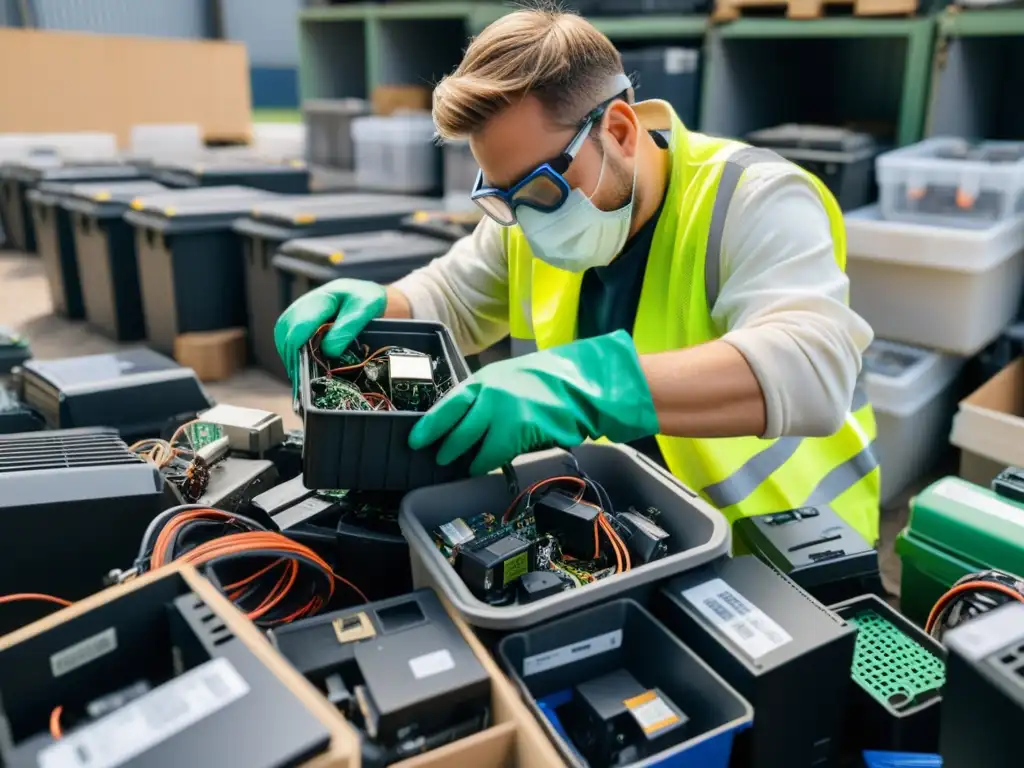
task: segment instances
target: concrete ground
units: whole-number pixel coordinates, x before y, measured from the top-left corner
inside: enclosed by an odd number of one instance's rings
[[[70,321],[54,316],[48,286],[38,257],[0,251],[0,325],[13,327],[29,340],[34,356],[41,358],[55,358],[109,352],[121,346],[101,335],[82,322]],[[206,385],[208,392],[218,402],[263,409],[282,414],[287,429],[301,427],[300,419],[291,411],[291,393],[288,385],[256,369],[248,369],[225,381]],[[886,587],[892,594],[898,594],[899,562],[893,552],[893,539],[907,522],[907,502],[911,496],[938,476],[934,475],[923,479],[883,512],[880,554]]]

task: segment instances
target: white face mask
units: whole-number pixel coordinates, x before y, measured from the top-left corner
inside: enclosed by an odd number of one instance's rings
[[[631,224],[636,182],[636,168],[634,168],[633,185],[628,204],[616,210],[607,212],[596,207],[590,198],[578,189],[573,189],[562,206],[554,212],[546,213],[524,206],[517,208],[517,219],[535,256],[549,265],[570,272],[579,273],[591,268],[608,266],[621,251],[627,241]],[[606,169],[604,160],[595,193]]]

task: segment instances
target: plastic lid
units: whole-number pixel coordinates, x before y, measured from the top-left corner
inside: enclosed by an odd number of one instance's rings
[[[149,195],[132,200],[131,207],[136,210],[152,212],[171,217],[226,214],[244,215],[262,201],[280,199],[282,195],[243,186],[225,186],[223,187],[205,187],[175,190]]]
[[[751,132],[747,137],[749,142],[762,147],[779,148],[802,148],[835,151],[855,151],[874,146],[875,142],[872,135],[834,126],[807,125],[790,123]]]
[[[154,181],[141,180],[139,181],[113,182],[99,182],[81,183],[68,185],[68,194],[73,197],[101,203],[106,202],[117,202],[127,204],[138,197],[169,191],[167,187]]]
[[[862,359],[862,383],[873,406],[880,410],[892,413],[905,414],[915,411],[918,407],[949,386],[965,362],[963,358],[886,340],[876,339],[865,352]]]
[[[99,354],[53,360],[31,360],[25,363],[25,368],[63,389],[114,380],[127,376],[181,369],[176,362],[150,349],[141,347],[112,354]]]
[[[1019,574],[1024,572],[1024,507],[983,488],[956,477],[946,477],[934,483],[915,497],[912,503],[908,531],[912,537],[923,539],[935,547],[967,561]]]
[[[135,166],[123,164],[106,164],[102,165],[64,165],[58,168],[45,169],[41,175],[45,180],[58,181],[73,181],[77,179],[87,180],[91,178],[139,178],[140,172]]]
[[[376,232],[316,238],[301,238],[287,242],[281,249],[282,254],[325,261],[333,265],[364,261],[377,261],[388,258],[409,259],[444,254],[450,245],[438,239],[417,234],[398,231]]]
[[[384,195],[350,193],[325,195],[305,195],[274,201],[256,206],[251,213],[253,218],[297,225],[311,224],[317,221],[410,214],[418,210],[439,208],[440,204],[437,199],[397,195]]]
[[[366,100],[355,98],[345,98],[341,99],[319,99],[303,100],[302,109],[307,115],[321,113],[351,115],[360,115],[369,114],[370,106]]]

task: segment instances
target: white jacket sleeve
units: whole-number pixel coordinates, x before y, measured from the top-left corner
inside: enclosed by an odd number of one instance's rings
[[[451,329],[459,346],[466,355],[475,354],[502,339],[509,333],[509,309],[508,263],[498,224],[485,217],[471,234],[456,242],[447,253],[392,285],[409,300],[414,318],[442,322]]]
[[[861,364],[861,355],[873,339],[871,327],[848,306],[849,279],[835,262],[830,224],[824,207],[812,183],[786,164],[767,163],[754,165],[745,174],[727,213],[721,260],[721,290],[711,314],[725,340],[742,353],[760,383],[766,403],[766,439],[784,435],[823,436],[838,431],[850,406]]]

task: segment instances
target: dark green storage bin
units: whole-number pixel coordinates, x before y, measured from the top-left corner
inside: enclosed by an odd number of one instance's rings
[[[86,320],[111,338],[121,341],[143,340],[146,334],[139,280],[133,227],[123,218],[132,201],[142,196],[168,191],[166,187],[153,181],[141,180],[124,182],[76,184],[71,185],[61,204],[70,222]]]
[[[1024,505],[956,477],[947,477],[932,484],[912,500],[910,519],[906,528],[897,536],[895,548],[902,561],[901,610],[908,618],[923,626],[933,605],[962,576],[992,568],[1019,575],[1024,574]]]
[[[249,311],[249,331],[254,359],[257,365],[280,378],[287,378],[274,344],[273,331],[277,318],[287,305],[282,305],[277,273],[270,262],[284,243],[294,239],[351,234],[396,229],[403,219],[417,211],[440,208],[438,199],[394,195],[353,193],[291,197],[259,206],[251,211],[248,217],[235,222],[235,231],[242,237]]]
[[[195,161],[189,160],[161,162],[154,165],[152,173],[154,179],[168,186],[183,189],[199,187],[243,186],[268,191],[289,194],[304,194],[309,192],[309,171],[304,162],[295,160],[282,162],[252,158],[228,158],[208,161]]]
[[[232,228],[234,220],[245,215],[255,206],[280,197],[274,193],[238,186],[171,191],[136,200],[124,219],[134,227],[140,286],[149,347],[173,355],[175,339],[180,334],[245,326],[247,314],[241,240]]]

